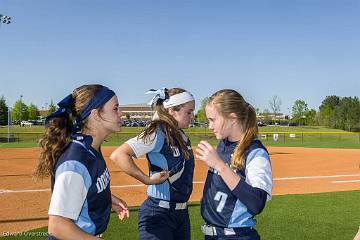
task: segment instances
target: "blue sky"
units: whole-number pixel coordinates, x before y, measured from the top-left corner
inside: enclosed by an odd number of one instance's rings
[[[56,103],[81,84],[100,83],[115,90],[121,104],[148,102],[149,96],[143,93],[151,88],[170,87],[182,87],[192,92],[198,103],[205,97],[222,88],[232,88],[238,90],[248,102],[263,110],[269,107],[269,101],[273,95],[278,95],[282,101],[281,112],[288,113],[296,99],[303,99],[316,110],[327,95],[350,96],[360,96],[360,0],[285,0],[261,1],[229,0],[223,1],[203,0],[192,1],[182,0],[173,1],[163,0],[109,0],[105,1],[71,0],[54,1],[48,0],[0,0],[0,13],[13,17],[13,23],[0,26],[0,94],[4,96],[11,107],[22,95],[25,103],[35,103],[40,109],[52,100]]]

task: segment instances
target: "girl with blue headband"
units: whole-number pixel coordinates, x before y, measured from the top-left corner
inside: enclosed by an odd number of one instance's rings
[[[35,173],[40,179],[51,175],[51,183],[52,195],[48,213],[49,217],[49,239],[96,239],[105,231],[109,221],[111,208],[116,212],[121,220],[129,216],[129,211],[125,202],[110,193],[110,175],[100,148],[103,141],[110,133],[120,130],[121,116],[118,100],[114,92],[106,87],[99,85],[83,85],[58,103],[59,109],[47,117],[45,133],[40,142],[40,153],[39,162]]]
[[[111,154],[110,159],[114,161],[126,173],[149,186],[147,192],[148,197],[141,206],[138,212],[138,221],[139,239],[144,240],[159,239],[168,240],[186,240],[190,239],[190,221],[187,206],[187,202],[191,194],[194,169],[194,158],[191,146],[191,142],[182,129],[187,128],[193,119],[193,113],[195,106],[195,101],[192,94],[180,88],[173,88],[168,90],[164,89],[148,91],[154,95],[150,104],[156,112],[153,119],[147,127],[138,136],[131,139],[122,145]],[[137,158],[146,154],[149,165],[149,175],[145,174],[134,162],[133,157]]]

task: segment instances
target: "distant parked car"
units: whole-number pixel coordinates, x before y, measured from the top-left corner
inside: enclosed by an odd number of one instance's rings
[[[26,126],[30,126],[35,125],[31,122],[27,121],[21,121],[20,126],[22,127]]]
[[[34,124],[32,125],[45,125],[45,119],[41,119],[43,120],[31,120],[27,121]]]
[[[297,126],[297,123],[293,122],[290,122],[289,121],[288,126]]]
[[[260,121],[256,123],[258,124],[256,125],[261,126],[266,126],[266,124]]]

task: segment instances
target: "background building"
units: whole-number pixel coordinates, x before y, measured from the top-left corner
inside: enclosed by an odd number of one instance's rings
[[[123,114],[122,118],[124,119],[133,120],[151,120],[154,113],[154,112],[151,108],[151,107],[146,104],[128,104],[126,105],[121,105],[119,106]]]

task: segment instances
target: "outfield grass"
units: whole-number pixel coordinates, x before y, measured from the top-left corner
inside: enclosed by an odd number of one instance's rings
[[[315,132],[347,132],[342,130],[337,129],[333,129],[321,126],[265,126],[263,127],[259,127],[259,132]],[[30,127],[21,127],[18,125],[13,125],[10,129],[11,132],[21,133],[22,132],[26,132],[31,133],[29,132],[42,133],[44,130],[44,126],[35,125]],[[208,134],[212,131],[206,128],[194,127],[192,128],[185,129],[185,132],[203,132]],[[137,133],[141,131],[144,127],[122,127],[122,132],[130,132]],[[0,126],[0,133],[8,133],[8,126]]]
[[[336,129],[325,128],[320,126],[288,127],[277,126],[266,126],[259,129],[259,134],[262,141],[266,146],[278,146],[301,147],[338,148],[360,148],[360,133],[355,133],[357,134]],[[17,126],[13,126],[11,132],[16,135],[17,139],[13,142],[0,142],[0,148],[29,147],[34,147],[38,146],[38,141],[42,136],[44,128],[43,126],[22,127]],[[118,146],[128,139],[137,135],[143,128],[137,127],[124,127],[121,132],[111,134],[107,138],[103,145],[106,146]],[[189,135],[193,145],[197,145],[202,140],[206,140],[215,146],[218,142],[210,130],[205,128],[190,128],[185,130]],[[7,134],[7,127],[0,127],[0,138],[6,138]],[[273,139],[273,134],[275,133],[279,134],[279,138],[276,143]]]
[[[289,239],[294,240],[348,240],[353,238],[360,224],[360,206],[359,202],[360,196],[360,191],[348,191],[344,192],[322,193],[313,194],[295,195],[274,196],[272,200],[268,202],[264,211],[256,218],[258,222],[256,228],[264,240],[285,240]],[[137,239],[137,208],[131,209],[131,218],[124,221],[119,221],[116,215],[112,214],[108,228],[104,235],[104,239]],[[192,234],[192,240],[203,239],[203,235],[199,229],[203,221],[200,214],[200,205],[195,203],[189,206]],[[29,239],[29,236],[19,236],[17,237],[6,237],[6,239]],[[32,230],[32,232],[47,232],[46,228]],[[38,237],[35,239],[47,239]]]

